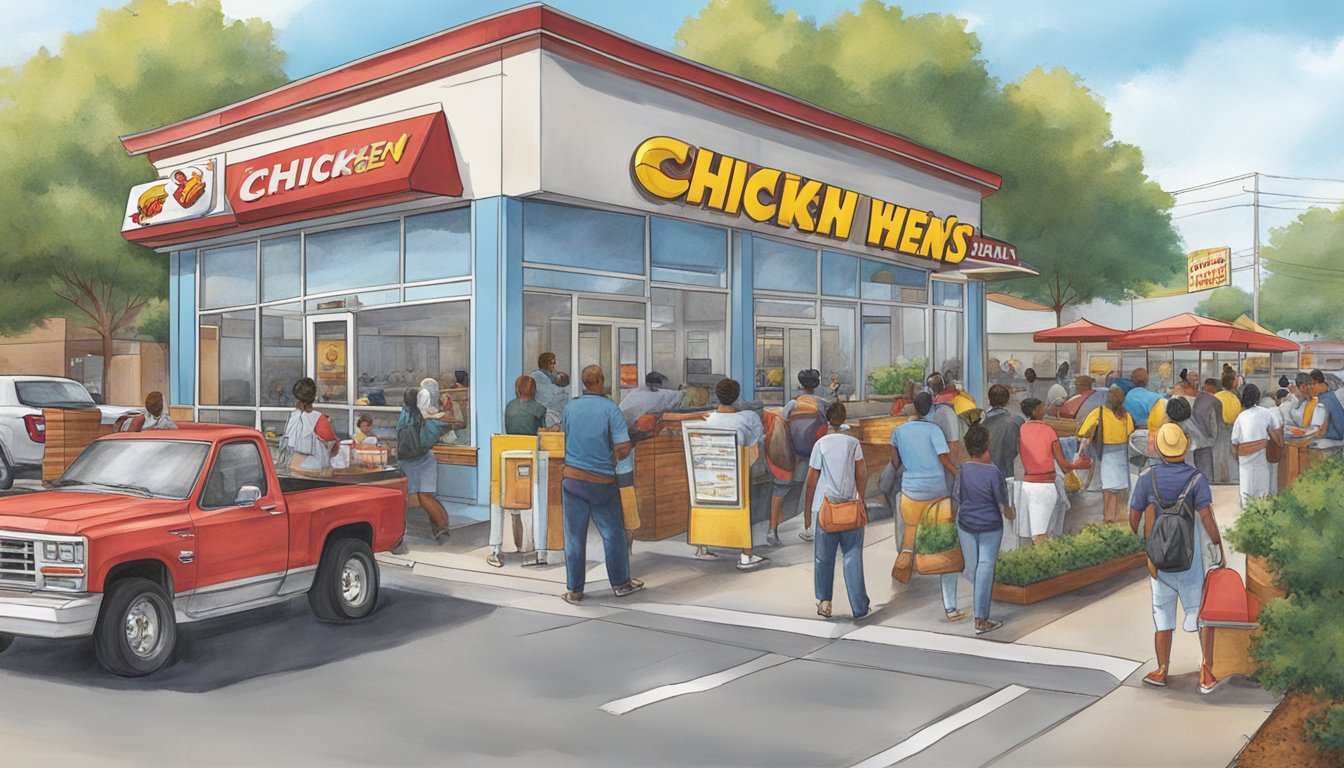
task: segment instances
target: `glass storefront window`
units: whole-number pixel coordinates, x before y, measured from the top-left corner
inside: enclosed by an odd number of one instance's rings
[[[255,241],[240,245],[201,251],[200,266],[200,305],[202,309],[208,309],[253,304],[257,302],[257,245]]]
[[[461,421],[467,421],[469,412],[470,362],[470,301],[457,301],[361,311],[355,315],[357,398],[365,399],[370,406],[400,406],[406,389],[419,386],[421,380],[428,377],[439,381],[441,391],[454,399]]]
[[[858,259],[853,256],[827,251],[822,251],[822,291],[823,295],[853,298],[858,297],[857,278]]]
[[[658,281],[726,288],[727,272],[727,232],[721,228],[653,216],[651,220],[650,241],[651,245],[652,279]]]
[[[266,302],[291,298],[299,296],[301,291],[301,239],[297,236],[278,239],[261,241],[261,301]]]
[[[711,401],[715,385],[722,379],[728,377],[727,340],[728,296],[720,293],[655,288],[652,292],[651,368],[668,377],[667,388],[685,387],[689,392],[688,405],[706,405]]]
[[[198,350],[200,405],[255,406],[255,351],[256,337],[254,309],[218,314],[200,315],[198,332]]]
[[[534,201],[526,201],[523,205],[523,261],[643,275],[645,271],[644,252],[644,217]]]
[[[754,289],[813,294],[817,293],[817,254],[815,250],[757,237],[752,237]]]
[[[837,394],[843,399],[852,399],[859,391],[855,375],[857,363],[855,345],[855,323],[856,307],[852,304],[823,304],[821,313],[820,344],[822,387],[826,396],[831,396],[831,376],[837,377],[839,386]]]
[[[963,384],[962,354],[964,335],[964,315],[960,312],[941,310],[934,310],[934,359],[937,363],[937,371],[950,374],[955,381]]]
[[[1161,392],[1169,392],[1174,382],[1175,376],[1179,369],[1173,368],[1174,362],[1173,352],[1169,350],[1149,350],[1147,357],[1147,369],[1149,377],[1148,389]]]
[[[861,344],[867,397],[899,395],[905,377],[921,380],[928,371],[925,314],[924,309],[866,304],[862,306]],[[876,371],[889,368],[895,371]]]
[[[539,356],[546,351],[556,354],[558,371],[571,372],[572,312],[571,300],[568,296],[530,292],[524,292],[524,329],[522,369],[525,374],[536,369]]]
[[[469,208],[459,208],[445,211],[409,216],[405,220],[405,280],[407,283],[471,275],[471,225]]]
[[[643,296],[645,292],[645,281],[638,279],[625,279],[609,276],[531,268],[524,268],[524,285],[528,286],[576,291],[590,293]]]
[[[308,313],[313,314],[336,312],[357,311],[362,308],[380,305],[397,303],[400,299],[402,293],[397,289],[379,291],[368,291],[363,293],[338,295],[308,300],[306,304]]]
[[[255,426],[256,415],[254,411],[222,410],[210,409],[200,409],[197,414],[197,422],[206,423],[232,425],[250,427]]]
[[[758,317],[786,318],[795,319],[813,319],[817,317],[816,303],[812,301],[794,301],[778,299],[756,298],[754,302],[754,314]]]
[[[304,322],[301,305],[297,303],[264,307],[261,311],[261,353],[260,357],[261,407],[293,407],[294,401],[291,392],[294,383],[305,375],[303,338],[304,340]]]
[[[400,222],[393,221],[332,230],[309,235],[305,238],[306,256],[306,289],[309,294],[399,283],[400,239]]]
[[[963,307],[963,286],[959,283],[936,280],[933,283],[933,302],[934,306],[951,307]]]
[[[927,299],[928,274],[923,271],[889,263],[863,259],[861,263],[861,298],[868,300],[897,301],[912,303],[924,303]]]
[[[580,297],[578,301],[578,313],[584,316],[641,320],[645,319],[646,309],[642,302],[618,301]]]

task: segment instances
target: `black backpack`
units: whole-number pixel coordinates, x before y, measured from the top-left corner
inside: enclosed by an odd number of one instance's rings
[[[398,459],[417,459],[425,455],[430,449],[423,444],[420,433],[423,422],[419,424],[413,422],[397,428],[397,444],[396,451]]]
[[[1169,504],[1163,501],[1157,491],[1156,476],[1153,477],[1153,494],[1155,501],[1155,519],[1145,542],[1147,556],[1159,571],[1175,573],[1187,571],[1190,567],[1193,559],[1195,534],[1195,510],[1187,498],[1201,475],[1195,473],[1174,503]],[[1150,467],[1143,472],[1151,472]]]

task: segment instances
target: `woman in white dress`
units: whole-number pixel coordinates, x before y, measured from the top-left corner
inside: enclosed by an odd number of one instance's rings
[[[1267,447],[1271,441],[1281,444],[1283,426],[1277,411],[1262,406],[1260,393],[1255,384],[1246,384],[1242,392],[1241,399],[1243,410],[1237,417],[1232,427],[1231,442],[1238,458],[1240,492],[1243,505],[1251,498],[1270,495],[1275,492],[1274,473],[1275,466],[1268,462]]]
[[[292,390],[297,405],[287,421],[280,443],[281,456],[288,452],[292,455],[289,465],[290,472],[304,474],[329,474],[331,469],[331,457],[337,447],[337,437],[329,420],[325,415],[312,410],[317,392],[316,384],[313,379],[305,377],[296,382]]]

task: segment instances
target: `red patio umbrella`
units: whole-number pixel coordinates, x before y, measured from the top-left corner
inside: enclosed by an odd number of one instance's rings
[[[1083,318],[1055,328],[1037,332],[1033,335],[1033,341],[1040,343],[1075,343],[1104,342],[1123,335],[1125,331],[1117,330],[1096,324]]]
[[[1142,327],[1109,340],[1107,344],[1109,349],[1125,349],[1158,348],[1208,351],[1293,352],[1299,349],[1299,344],[1274,335],[1249,330],[1224,322],[1186,313]]]

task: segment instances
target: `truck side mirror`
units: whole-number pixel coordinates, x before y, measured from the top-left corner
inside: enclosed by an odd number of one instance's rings
[[[240,488],[234,503],[238,506],[246,507],[255,505],[262,495],[260,490],[257,486],[245,485]]]

